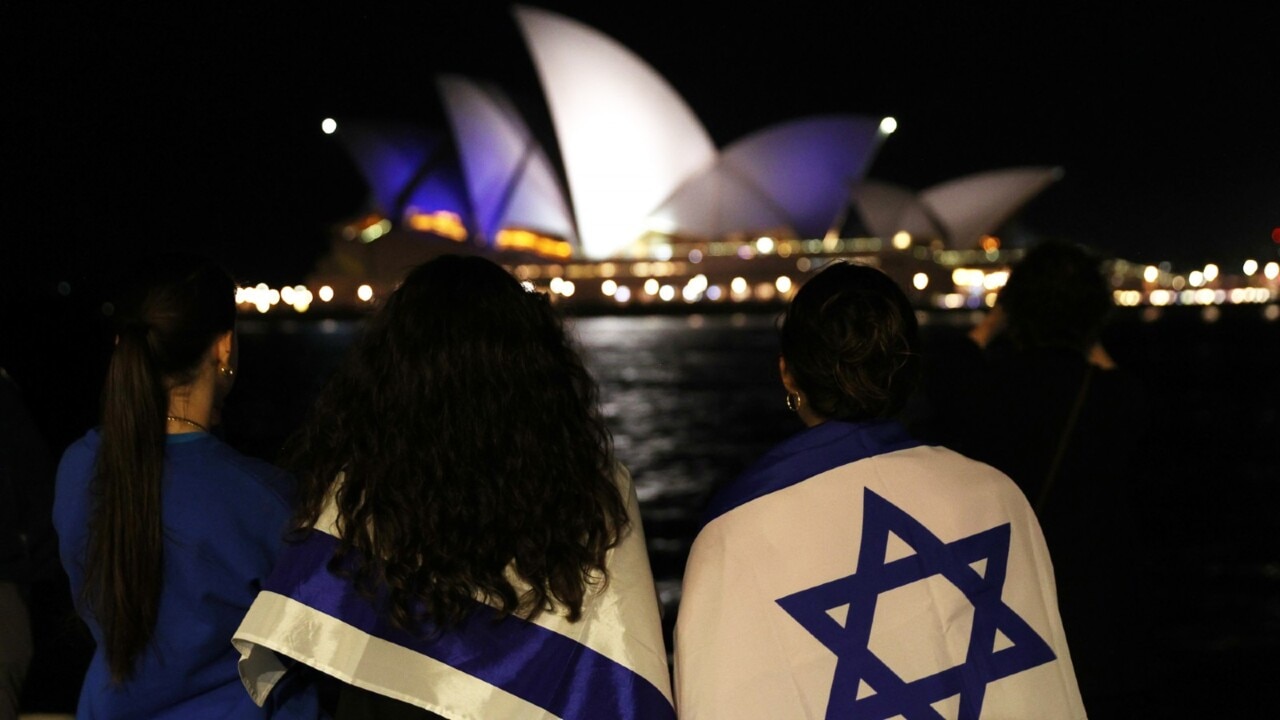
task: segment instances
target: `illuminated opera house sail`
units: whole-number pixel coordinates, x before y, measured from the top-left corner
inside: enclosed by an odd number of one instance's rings
[[[895,127],[894,119],[845,114],[812,115],[768,126],[718,148],[688,104],[653,68],[615,40],[571,18],[531,6],[515,6],[512,16],[526,45],[549,112],[558,152],[553,156],[538,141],[512,100],[497,86],[455,74],[438,76],[435,82],[449,123],[447,132],[381,122],[341,122],[337,134],[369,185],[369,213],[348,225],[312,278],[331,286],[371,285],[375,296],[417,262],[444,251],[490,254],[538,287],[577,277],[611,278],[633,298],[645,298],[653,284],[703,288],[698,297],[731,297],[733,281],[777,284],[825,257],[861,255],[897,271],[935,259],[939,250],[993,252],[982,243],[1016,211],[1060,176],[1057,167],[1024,167],[982,172],[918,192],[866,177],[879,150]],[[845,238],[851,217],[862,234]],[[914,273],[900,279],[921,289]]]

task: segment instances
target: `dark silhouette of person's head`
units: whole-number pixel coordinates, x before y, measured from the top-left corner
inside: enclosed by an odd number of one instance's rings
[[[998,303],[1004,308],[1007,319],[1007,335],[1015,346],[1023,349],[1046,348],[1068,349],[1084,354],[1095,343],[1113,306],[1110,288],[1101,268],[1101,258],[1083,246],[1059,241],[1049,241],[1033,247],[1012,269],[1005,287],[1000,291]]]
[[[135,342],[144,350],[150,366],[166,384],[181,384],[188,381],[210,346],[217,337],[233,329],[236,319],[235,282],[227,271],[215,262],[201,256],[178,252],[171,252],[145,258],[134,268],[116,304],[115,325],[118,339],[116,352],[129,351]]]
[[[892,417],[905,406],[918,381],[920,364],[917,320],[909,301],[895,281],[877,268],[840,261],[829,266],[804,283],[790,303],[781,325],[781,353],[788,371],[812,408],[821,418],[855,421]]]
[[[384,585],[390,592],[390,616],[399,626],[413,628],[426,618],[441,627],[462,621],[481,597],[504,613],[532,614],[562,606],[576,620],[588,586],[603,576],[605,556],[627,526],[626,506],[616,483],[611,440],[597,407],[597,390],[548,297],[527,289],[500,266],[480,257],[438,257],[414,269],[374,316],[320,396],[304,426],[287,443],[283,460],[302,483],[297,528],[313,527],[340,472],[344,475],[334,499],[342,548],[331,568],[350,572],[360,589],[371,592]]]

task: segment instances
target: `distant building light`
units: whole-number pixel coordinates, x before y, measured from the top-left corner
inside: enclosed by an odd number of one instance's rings
[[[362,284],[357,289],[356,295],[359,300],[363,302],[368,302],[372,300],[373,296],[373,290],[371,286],[366,284]]]
[[[557,259],[569,259],[572,255],[572,248],[567,241],[526,230],[512,229],[505,229],[500,231],[495,239],[495,245],[500,249],[521,250],[531,252],[540,256]]]
[[[1149,265],[1144,269],[1143,276],[1144,281],[1148,283],[1155,283],[1159,278],[1159,270],[1157,267]]]
[[[999,270],[987,274],[983,277],[982,284],[985,289],[990,290],[996,290],[1004,286],[1007,282],[1009,275],[1009,271]]]
[[[695,248],[690,250],[688,254],[688,259],[690,262],[695,264],[700,263],[703,258],[703,254],[701,250]]]
[[[1197,288],[1202,286],[1205,282],[1204,272],[1195,269],[1188,274],[1188,283],[1193,287]]]
[[[665,302],[671,301],[675,296],[675,288],[670,285],[662,285],[658,292],[658,297]]]
[[[656,295],[660,290],[660,284],[658,280],[654,278],[649,278],[644,284],[643,288],[646,294],[651,295]]]
[[[900,250],[905,250],[911,247],[912,241],[912,237],[910,233],[904,230],[900,230],[894,234],[891,241],[894,248]]]
[[[327,135],[332,134],[337,130],[337,122],[332,118],[326,118],[322,120],[321,127],[323,133]]]
[[[1203,271],[1203,276],[1206,282],[1212,282],[1219,276],[1219,267],[1215,264],[1211,263],[1206,265]]]
[[[408,214],[407,221],[409,227],[417,231],[431,233],[458,242],[466,240],[468,236],[467,230],[460,216],[455,212],[441,210],[432,212],[421,212],[415,211]],[[501,243],[502,235],[505,231],[500,231],[497,243]]]
[[[1247,259],[1243,265],[1243,271],[1246,276],[1252,276],[1258,271],[1258,264],[1256,260],[1252,259]]]
[[[784,295],[788,293],[792,288],[792,282],[790,278],[786,276],[779,276],[775,281],[775,286],[778,292]]]
[[[923,290],[927,288],[929,283],[929,278],[927,274],[923,272],[919,272],[914,274],[912,281],[913,287],[918,290]]]
[[[625,286],[619,286],[613,295],[614,298],[617,302],[622,303],[628,302],[631,296],[631,292],[629,288]]]
[[[730,284],[731,292],[735,295],[745,295],[748,291],[748,284],[744,277],[734,277]]]
[[[334,294],[333,288],[327,285],[323,285],[318,292],[318,296],[321,301],[326,303],[332,301]]]
[[[1280,276],[1280,264],[1273,262],[1269,262],[1264,268],[1264,275],[1267,279],[1271,279],[1273,280]]]
[[[755,245],[758,252],[762,254],[768,254],[772,253],[775,247],[775,241],[770,237],[765,236],[757,239]]]
[[[601,282],[601,291],[604,296],[612,296],[617,292],[618,286],[617,282],[611,279]]]
[[[896,131],[898,124],[895,118],[891,116],[886,116],[881,121],[879,127],[880,132],[885,135],[889,135]]]

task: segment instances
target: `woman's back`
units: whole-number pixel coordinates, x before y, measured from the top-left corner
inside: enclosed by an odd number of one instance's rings
[[[250,699],[239,680],[230,638],[269,571],[280,546],[291,510],[288,501],[291,480],[280,470],[240,454],[207,432],[170,435],[165,450],[163,485],[163,579],[153,642],[137,661],[133,677],[125,684],[113,685],[103,646],[102,626],[89,614],[85,618],[99,646],[80,694],[80,717],[194,718],[266,716]],[[58,471],[54,518],[73,593],[80,596],[84,583],[84,558],[90,512],[91,482],[102,439],[95,429],[67,449]]]

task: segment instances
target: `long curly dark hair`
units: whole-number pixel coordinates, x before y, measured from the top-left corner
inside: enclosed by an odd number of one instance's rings
[[[597,388],[547,297],[526,289],[501,267],[480,257],[444,255],[416,267],[376,314],[321,393],[309,417],[285,445],[281,463],[296,474],[301,486],[296,528],[313,527],[340,472],[345,476],[335,496],[340,547],[329,569],[350,574],[359,590],[371,596],[385,586],[392,623],[411,631],[427,620],[443,628],[458,624],[482,597],[505,615],[530,616],[563,605],[570,620],[578,620],[585,593],[593,582],[605,582],[605,555],[628,529],[627,505],[617,484],[611,438],[598,411]],[[519,590],[505,574],[509,569],[529,587]]]
[[[781,353],[793,377],[815,411],[825,419],[857,421],[892,417],[904,408],[920,377],[920,361],[917,319],[908,299],[893,279],[877,268],[843,261],[831,264],[804,284],[787,307],[780,333]]]

